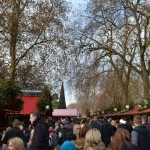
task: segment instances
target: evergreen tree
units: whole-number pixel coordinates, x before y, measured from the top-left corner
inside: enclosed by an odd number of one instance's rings
[[[24,102],[22,100],[20,97],[18,97],[21,93],[21,89],[18,85],[11,81],[0,81],[0,108],[4,108],[12,110],[20,111],[23,107]]]
[[[53,99],[51,95],[51,92],[47,86],[44,86],[44,87],[40,95],[39,99],[37,103],[37,107],[39,110],[41,114],[48,116],[52,116],[52,110],[53,112],[52,105],[52,101]],[[48,108],[45,107],[48,106]]]
[[[62,84],[60,93],[60,97],[59,102],[58,109],[66,109],[66,104],[64,91],[63,81]]]

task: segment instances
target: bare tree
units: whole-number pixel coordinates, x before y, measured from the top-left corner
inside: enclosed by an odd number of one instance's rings
[[[150,54],[149,51],[150,46],[149,23],[149,6],[142,5],[142,1],[135,1],[137,2],[129,1],[120,1],[116,0],[112,2],[113,1],[90,1],[88,6],[88,11],[83,17],[87,20],[83,26],[85,30],[78,30],[78,36],[76,36],[80,44],[76,47],[76,54],[80,55],[79,60],[79,65],[80,69],[76,69],[82,74],[81,78],[83,79],[82,81],[88,80],[93,73],[93,76],[100,74],[107,71],[112,66],[115,72],[118,76],[118,80],[121,86],[123,94],[123,100],[122,104],[128,103],[129,97],[129,85],[131,78],[131,73],[135,72],[139,74],[143,82],[143,86],[144,90],[143,94],[146,98],[149,94],[150,84],[149,78],[150,74],[149,59]]]
[[[39,60],[39,54],[45,53],[46,54],[51,54],[53,51],[52,45],[56,47],[60,45],[59,41],[62,37],[63,25],[62,20],[64,19],[67,8],[67,4],[62,0],[46,0],[42,1],[30,0],[19,1],[21,0],[2,0],[0,3],[0,7],[1,11],[0,16],[0,38],[1,48],[6,56],[4,61],[10,63],[10,76],[9,76],[12,81],[16,80],[16,72],[18,64],[23,65],[27,57],[33,60]]]

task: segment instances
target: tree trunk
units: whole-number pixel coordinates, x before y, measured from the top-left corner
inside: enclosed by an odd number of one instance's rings
[[[149,80],[148,73],[145,71],[142,72],[143,76],[142,74],[143,85],[144,91],[144,96],[145,98],[149,96],[150,92],[150,82],[149,84],[150,81]]]
[[[144,96],[145,98],[149,96],[150,92],[150,86],[149,75],[148,71],[150,71],[146,69],[146,66],[144,58],[144,52],[143,54],[144,50],[144,49],[142,46],[141,51],[141,57],[140,55],[141,61],[141,74],[143,82],[144,94]]]
[[[10,36],[10,59],[11,63],[10,74],[10,79],[11,81],[15,81],[16,64],[16,47],[18,35],[18,30],[19,24],[18,26],[19,18],[19,5],[15,4],[14,4],[13,8],[12,12],[13,10],[11,21]]]

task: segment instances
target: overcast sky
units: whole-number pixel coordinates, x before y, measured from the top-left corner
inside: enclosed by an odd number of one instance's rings
[[[88,0],[65,0],[68,2],[72,4],[72,10],[71,8],[72,12],[70,13],[71,15],[70,14],[71,17],[77,15],[72,13],[75,13],[78,8],[81,12],[82,11],[81,8],[84,8],[86,3]],[[65,95],[66,102],[67,106],[68,104],[76,102],[75,95],[74,97],[74,93],[68,86],[67,88],[67,84],[64,83]],[[73,18],[72,18],[73,20],[75,19]]]

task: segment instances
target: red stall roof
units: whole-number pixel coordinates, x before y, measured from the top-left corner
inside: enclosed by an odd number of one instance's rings
[[[22,110],[21,110],[20,114],[23,114],[28,115],[29,114],[33,111],[37,111],[38,110],[36,106],[37,100],[38,102],[39,97],[24,96],[23,96],[22,99],[24,101],[24,105]]]
[[[141,107],[137,107],[124,113],[122,114],[127,115],[133,115],[138,114],[141,109]]]
[[[148,113],[150,113],[150,108],[143,110],[139,112],[139,114]]]
[[[54,110],[52,114],[54,117],[77,117],[77,110],[75,109],[54,109]]]

